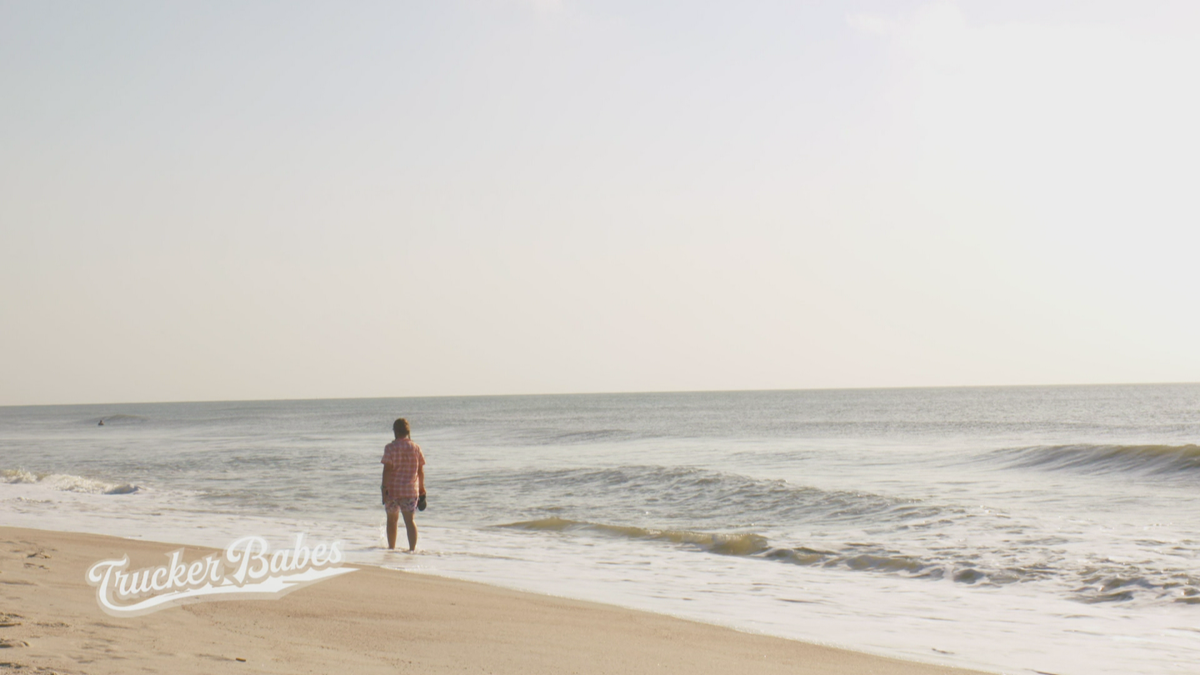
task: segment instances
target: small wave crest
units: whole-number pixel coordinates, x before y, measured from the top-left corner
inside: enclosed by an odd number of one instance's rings
[[[506,524],[499,527],[542,532],[582,532],[635,540],[667,542],[691,546],[704,551],[726,555],[747,556],[804,566],[840,567],[856,571],[869,571],[903,573],[919,577],[941,578],[946,575],[946,570],[931,562],[897,552],[859,545],[849,545],[843,551],[823,550],[804,547],[794,548],[772,547],[765,536],[753,533],[714,533],[678,530],[667,530],[579,521],[555,517]],[[985,574],[967,568],[950,574],[955,581],[973,583],[988,578]]]
[[[769,549],[765,536],[751,533],[710,533],[680,530],[662,530],[632,526],[613,525],[571,520],[555,517],[507,524],[499,527],[527,530],[563,532],[570,531],[583,531],[636,540],[653,540],[693,546],[703,550],[725,555],[753,555]]]
[[[803,547],[791,548],[770,546],[766,537],[753,533],[717,533],[649,528],[578,521],[556,517],[504,524],[499,527],[540,532],[582,533],[643,541],[666,542],[683,545],[706,552],[747,557],[809,567],[839,568],[854,571],[900,574],[916,578],[939,579],[948,578],[958,583],[998,585],[1020,580],[1032,580],[1035,575],[1014,575],[1011,570],[983,570],[961,563],[957,565],[923,559],[892,550],[860,544],[849,544],[842,550],[826,550]]]
[[[1099,445],[1078,444],[1074,445],[1037,446],[997,451],[1001,461],[1014,468],[1032,468],[1055,471],[1073,471],[1092,474],[1137,474],[1163,476],[1200,476],[1200,445]]]
[[[22,468],[0,470],[0,481],[9,484],[36,484],[61,491],[90,494],[121,495],[137,493],[142,489],[138,486],[130,483],[112,483],[75,475],[47,473],[33,473]]]

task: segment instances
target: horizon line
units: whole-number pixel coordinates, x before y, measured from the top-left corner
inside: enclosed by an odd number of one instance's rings
[[[1186,381],[1167,382],[1123,382],[1032,384],[941,385],[783,388],[773,389],[722,389],[554,392],[497,394],[450,394],[428,395],[331,397],[309,398],[190,399],[180,400],[95,402],[8,404],[0,405],[0,409],[8,408],[149,405],[228,403],[263,403],[329,401],[357,401],[395,399],[514,398],[521,397],[588,396],[643,395],[698,394],[718,394],[844,391],[966,389],[1106,387],[1129,387],[1183,385],[1200,385],[1200,382]]]

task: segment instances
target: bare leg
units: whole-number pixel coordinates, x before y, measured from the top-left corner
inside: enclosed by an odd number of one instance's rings
[[[405,522],[410,552],[414,551],[416,547],[418,535],[418,531],[415,522],[413,512],[402,512]],[[394,536],[394,528],[392,531]]]
[[[387,515],[387,529],[388,549],[395,549],[395,545],[397,536],[399,513],[393,513],[389,512]]]

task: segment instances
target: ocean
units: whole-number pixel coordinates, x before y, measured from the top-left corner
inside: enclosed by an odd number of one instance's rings
[[[1200,673],[1200,384],[670,393],[0,407],[0,524],[221,547],[251,533],[285,544],[295,533],[345,542],[350,561],[626,606],[759,632],[908,659],[1001,672],[1075,675]],[[418,554],[385,551],[379,461],[394,418],[407,417],[427,459],[428,510],[417,515],[421,536]]]

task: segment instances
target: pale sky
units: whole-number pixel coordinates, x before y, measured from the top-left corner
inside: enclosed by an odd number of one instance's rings
[[[663,2],[464,0],[409,2],[0,2],[0,405],[107,402],[600,392],[1200,381],[1200,198],[1200,2]]]

